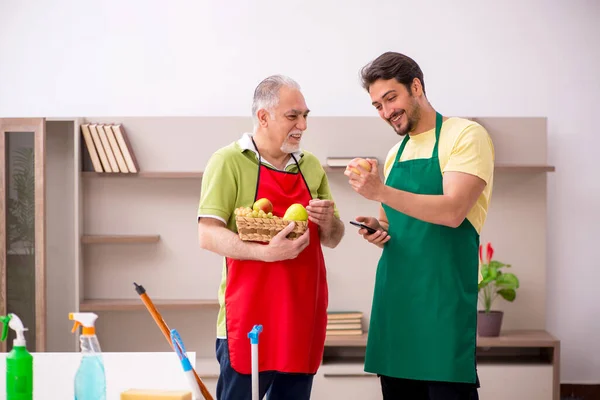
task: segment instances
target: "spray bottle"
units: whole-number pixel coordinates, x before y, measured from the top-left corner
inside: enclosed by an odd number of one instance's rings
[[[0,316],[0,321],[3,325],[1,339],[3,342],[7,337],[9,327],[16,332],[16,337],[13,342],[13,347],[6,359],[6,400],[33,400],[33,358],[26,348],[26,341],[23,332],[27,330],[18,316],[14,314],[9,314],[6,316]]]
[[[82,333],[80,337],[80,342],[82,357],[81,362],[75,377],[74,390],[74,400],[106,400],[106,384],[105,371],[99,342],[95,332],[95,322],[97,315],[93,313],[69,313],[69,319],[75,321],[72,332],[76,331],[78,327],[83,326]]]

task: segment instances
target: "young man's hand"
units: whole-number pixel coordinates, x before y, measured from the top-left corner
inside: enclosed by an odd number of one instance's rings
[[[290,222],[290,224],[271,239],[268,245],[264,247],[264,261],[271,262],[297,258],[296,257],[310,244],[310,233],[308,228],[305,233],[295,240],[288,239],[286,236],[293,231],[295,224],[294,222]]]
[[[378,231],[370,235],[367,230],[363,228],[359,229],[358,233],[363,236],[364,239],[373,244],[383,249],[383,245],[390,240],[391,237],[389,236],[387,231],[383,229],[377,218],[371,217],[358,216],[355,221],[362,223],[367,226]]]
[[[367,170],[355,159],[348,164],[344,173],[349,179],[349,183],[355,191],[366,199],[378,201],[385,186],[380,177],[379,173],[377,160],[368,159],[366,160],[370,166],[370,171]]]

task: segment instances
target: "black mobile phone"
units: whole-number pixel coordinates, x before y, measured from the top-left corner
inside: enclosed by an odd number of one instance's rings
[[[357,227],[366,229],[370,235],[376,232],[376,230],[361,223],[354,221],[349,221],[350,223],[351,224]]]

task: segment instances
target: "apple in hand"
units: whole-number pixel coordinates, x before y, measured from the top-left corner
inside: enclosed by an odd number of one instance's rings
[[[253,204],[253,210],[258,211],[262,210],[263,212],[267,214],[272,212],[273,210],[273,206],[271,202],[266,198],[262,198],[258,200]]]
[[[361,158],[356,158],[358,159],[351,160],[367,171],[370,172],[372,168],[370,163],[366,160]],[[358,175],[361,175],[360,170],[354,167],[350,167],[349,169],[354,173]]]

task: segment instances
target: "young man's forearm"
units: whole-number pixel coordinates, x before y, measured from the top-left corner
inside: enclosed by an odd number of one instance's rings
[[[334,216],[330,225],[328,228],[319,228],[320,238],[322,245],[331,248],[335,248],[340,242],[344,235],[345,229],[342,221],[338,218]]]
[[[396,189],[386,185],[376,200],[389,206],[400,212],[412,217],[427,222],[452,227],[457,227],[461,224],[465,217],[464,212],[459,200],[446,195],[430,195],[416,194]]]
[[[218,254],[225,257],[240,260],[255,260],[264,261],[265,256],[264,252],[265,246],[255,243],[242,241],[235,233],[224,227],[217,226],[213,226],[200,227],[198,234],[200,247],[204,249]]]

